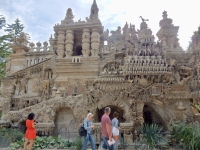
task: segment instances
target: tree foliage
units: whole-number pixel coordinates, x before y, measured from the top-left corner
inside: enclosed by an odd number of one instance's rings
[[[6,27],[6,22],[5,18],[0,15],[0,29],[3,30],[4,28],[5,34],[1,36],[0,37],[0,79],[5,76],[6,70],[6,59],[9,55],[11,53],[11,49],[9,48],[9,44],[14,43],[15,43],[17,38],[19,37],[24,28],[23,24],[21,24],[19,19],[17,19],[16,18],[15,23],[11,24],[7,24],[7,26]]]
[[[4,35],[0,37],[0,79],[5,75],[6,67],[6,57],[10,54],[10,50],[7,42],[6,41],[7,35]]]
[[[9,55],[10,51],[9,53],[8,41],[7,43],[6,40],[8,36],[7,35],[4,35],[0,36],[0,80],[5,74],[6,62],[5,58]],[[5,18],[0,15],[0,29],[3,29],[4,25],[5,27],[6,22]]]
[[[19,37],[22,32],[24,28],[24,25],[19,22],[21,22],[18,18],[16,19],[14,24],[7,24],[5,31],[8,32],[9,37],[8,38],[7,40],[9,40],[9,42],[14,42],[15,43],[17,38]]]
[[[0,28],[1,30],[3,26],[4,27],[6,22],[4,17],[1,15],[0,16]]]

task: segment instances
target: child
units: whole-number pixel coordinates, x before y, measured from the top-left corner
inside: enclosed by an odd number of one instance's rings
[[[26,125],[27,129],[25,135],[25,140],[26,138],[24,145],[24,150],[26,150],[26,149],[28,142],[30,142],[29,149],[30,150],[32,150],[33,142],[36,137],[36,132],[35,128],[36,122],[34,120],[35,114],[33,113],[31,113],[28,115],[28,119],[26,121]]]

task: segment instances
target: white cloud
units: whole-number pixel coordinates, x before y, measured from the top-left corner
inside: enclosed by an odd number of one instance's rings
[[[179,37],[181,46],[186,49],[191,36],[200,24],[197,13],[199,1],[195,0],[185,1],[163,0],[142,0],[138,1],[134,0],[96,0],[99,8],[99,16],[105,29],[114,30],[119,26],[123,27],[126,22],[134,24],[138,30],[141,22],[138,16],[142,16],[149,20],[148,24],[156,38],[156,32],[160,29],[159,22],[162,18],[162,13],[165,9],[168,13],[168,17],[173,19],[174,25],[180,26],[179,33]],[[49,39],[49,35],[53,33],[53,26],[61,21],[65,16],[67,8],[71,7],[74,13],[76,22],[80,17],[83,20],[90,15],[90,8],[94,0],[74,0],[76,1],[68,0],[26,0],[0,0],[0,8],[1,12],[6,18],[8,23],[13,23],[17,16],[22,22],[25,26],[25,31],[31,35],[31,39],[35,42],[40,41],[42,42]]]

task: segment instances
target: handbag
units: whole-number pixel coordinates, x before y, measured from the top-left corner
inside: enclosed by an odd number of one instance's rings
[[[87,130],[85,130],[84,125],[85,124],[82,124],[78,131],[80,136],[86,136],[87,134]],[[87,128],[88,126],[88,121],[87,123]]]

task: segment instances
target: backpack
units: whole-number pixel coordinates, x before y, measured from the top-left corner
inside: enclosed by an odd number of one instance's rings
[[[82,136],[86,136],[87,134],[87,130],[85,130],[84,125],[85,124],[82,124],[78,131],[79,135]],[[87,125],[88,127],[88,123],[87,121]]]

